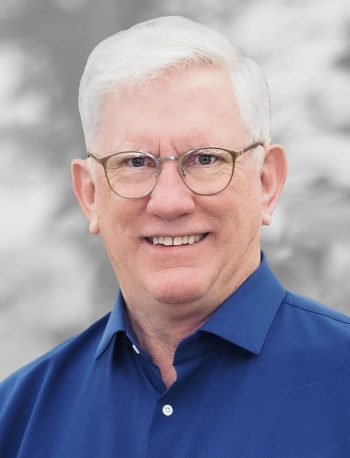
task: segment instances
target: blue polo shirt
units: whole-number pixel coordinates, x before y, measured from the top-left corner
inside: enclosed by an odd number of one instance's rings
[[[263,258],[259,269],[233,294],[223,303],[201,328],[180,343],[173,358],[178,380],[167,390],[163,383],[159,371],[148,354],[142,349],[128,328],[123,299],[121,294],[113,311],[88,329],[12,375],[0,385],[0,457],[51,458],[97,457],[138,458],[331,458],[350,458],[350,319],[317,303],[285,291],[273,274]]]

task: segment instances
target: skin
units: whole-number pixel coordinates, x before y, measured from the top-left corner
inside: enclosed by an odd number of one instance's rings
[[[127,311],[139,342],[151,355],[159,367],[165,385],[169,386],[177,379],[172,359],[179,341],[201,326],[219,305],[259,267],[261,226],[271,222],[271,216],[285,179],[286,167],[284,152],[279,145],[265,145],[263,166],[258,168],[256,156],[251,150],[237,159],[233,179],[225,190],[215,196],[200,196],[193,193],[182,182],[174,162],[164,162],[158,184],[150,196],[135,200],[123,199],[111,191],[105,178],[103,167],[94,162],[90,168],[86,160],[72,161],[73,187],[77,198],[89,222],[90,231],[101,236],[127,305]],[[160,156],[179,155],[197,146],[217,146],[238,151],[252,143],[242,124],[229,78],[223,70],[206,66],[195,66],[184,71],[169,73],[168,78],[153,84],[143,93],[122,92],[106,99],[102,114],[102,122],[96,137],[94,153],[101,156],[128,149],[149,151]],[[209,233],[204,239],[192,245],[166,247],[149,243],[145,237],[160,236],[181,236],[202,233]]]

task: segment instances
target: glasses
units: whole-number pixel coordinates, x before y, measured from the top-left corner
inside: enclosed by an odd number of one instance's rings
[[[246,152],[259,146],[263,146],[263,142],[257,142],[239,151],[234,151],[216,147],[206,147],[193,149],[180,156],[172,156],[159,158],[147,152],[128,151],[115,153],[104,157],[99,157],[88,151],[88,158],[92,158],[104,167],[105,175],[111,190],[122,198],[133,199],[141,198],[150,194],[156,185],[161,172],[161,163],[168,161],[178,161],[178,172],[184,183],[193,193],[206,196],[218,194],[228,186],[233,176],[236,159]]]

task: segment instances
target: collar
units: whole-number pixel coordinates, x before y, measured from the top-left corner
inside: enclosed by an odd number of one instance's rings
[[[285,294],[285,290],[271,271],[265,257],[262,252],[261,264],[258,269],[215,311],[199,330],[216,335],[231,343],[239,346],[255,354],[259,354],[274,318]],[[119,292],[116,304],[112,311],[97,350],[95,358],[99,358],[109,345],[115,335],[121,332],[128,333],[127,319],[124,300],[121,292]]]
[[[111,342],[114,336],[119,333],[127,333],[127,320],[124,299],[120,290],[117,297],[116,304],[112,311],[110,315],[105,329],[96,352],[95,359],[98,359],[104,352]]]
[[[262,253],[261,263],[259,267],[211,316],[200,329],[220,337],[231,343],[239,346],[258,355],[261,350],[271,325],[285,294],[285,290],[270,269],[267,262],[264,254]]]

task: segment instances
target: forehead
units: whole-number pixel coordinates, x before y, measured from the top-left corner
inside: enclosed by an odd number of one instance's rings
[[[239,111],[235,99],[231,81],[227,73],[221,69],[212,66],[202,65],[184,70],[168,72],[161,80],[155,81],[140,89],[118,91],[105,97],[101,117],[101,121],[97,136],[97,144],[105,151],[111,152],[117,149],[132,148],[141,149],[145,148],[153,150],[170,144],[179,148],[188,148],[207,145],[228,146],[227,141],[242,143],[245,135]]]

